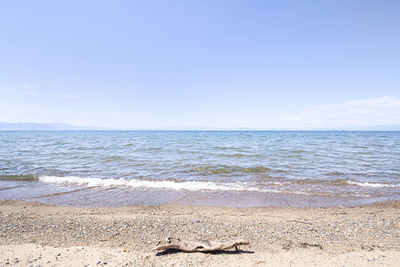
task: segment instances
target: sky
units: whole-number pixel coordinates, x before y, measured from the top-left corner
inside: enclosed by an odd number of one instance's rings
[[[120,1],[87,1],[0,0],[0,122],[64,123],[118,129],[354,129],[387,125],[400,125],[400,1],[381,0],[271,1],[220,0]]]

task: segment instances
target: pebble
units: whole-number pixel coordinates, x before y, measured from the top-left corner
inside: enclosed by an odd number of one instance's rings
[[[321,246],[324,250],[336,252],[337,248],[360,250],[365,249],[370,250],[379,245],[379,249],[391,248],[400,249],[400,233],[398,228],[400,217],[396,208],[377,217],[366,212],[362,213],[361,207],[359,213],[344,216],[328,214],[324,216],[323,210],[316,209],[316,215],[307,213],[307,224],[281,219],[277,219],[272,216],[259,216],[255,213],[250,216],[237,216],[227,217],[202,214],[183,216],[171,216],[171,211],[164,214],[144,211],[138,214],[122,213],[120,217],[116,208],[114,218],[100,215],[91,215],[79,216],[79,212],[69,214],[63,213],[59,216],[46,216],[46,214],[36,214],[30,210],[31,214],[27,214],[13,211],[6,211],[0,214],[0,238],[3,243],[19,243],[29,241],[35,243],[39,241],[47,245],[62,246],[90,245],[99,243],[112,247],[120,248],[124,252],[131,250],[149,251],[158,241],[169,236],[175,236],[190,240],[199,240],[203,239],[223,241],[235,238],[242,238],[250,240],[252,249],[269,249],[273,247],[280,249],[292,249],[299,248],[301,243],[307,243]],[[85,248],[82,246],[76,246],[77,251]],[[385,222],[378,224],[383,218]],[[84,208],[81,213],[86,213]]]

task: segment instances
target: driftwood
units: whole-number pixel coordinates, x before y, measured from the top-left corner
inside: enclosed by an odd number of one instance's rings
[[[237,240],[225,242],[207,241],[201,241],[197,242],[181,240],[178,238],[169,237],[164,240],[160,241],[152,250],[162,250],[173,249],[180,250],[186,252],[204,252],[224,250],[234,248],[238,251],[238,246],[243,245],[248,245],[250,241],[242,240]]]

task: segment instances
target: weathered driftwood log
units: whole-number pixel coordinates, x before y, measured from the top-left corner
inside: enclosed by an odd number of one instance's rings
[[[180,250],[186,252],[201,252],[216,251],[229,249],[234,248],[238,251],[238,246],[243,245],[248,245],[250,241],[242,240],[237,240],[225,242],[207,241],[201,241],[197,242],[181,240],[178,238],[169,237],[164,240],[160,241],[152,250],[160,250],[175,249]]]

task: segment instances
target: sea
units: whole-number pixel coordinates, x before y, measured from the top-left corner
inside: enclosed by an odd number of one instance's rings
[[[42,202],[50,204],[73,206],[105,206],[158,205],[172,203],[213,206],[242,207],[262,207],[269,206],[292,207],[320,207],[362,205],[391,200],[400,200],[400,132],[330,131],[0,131],[0,198]]]

